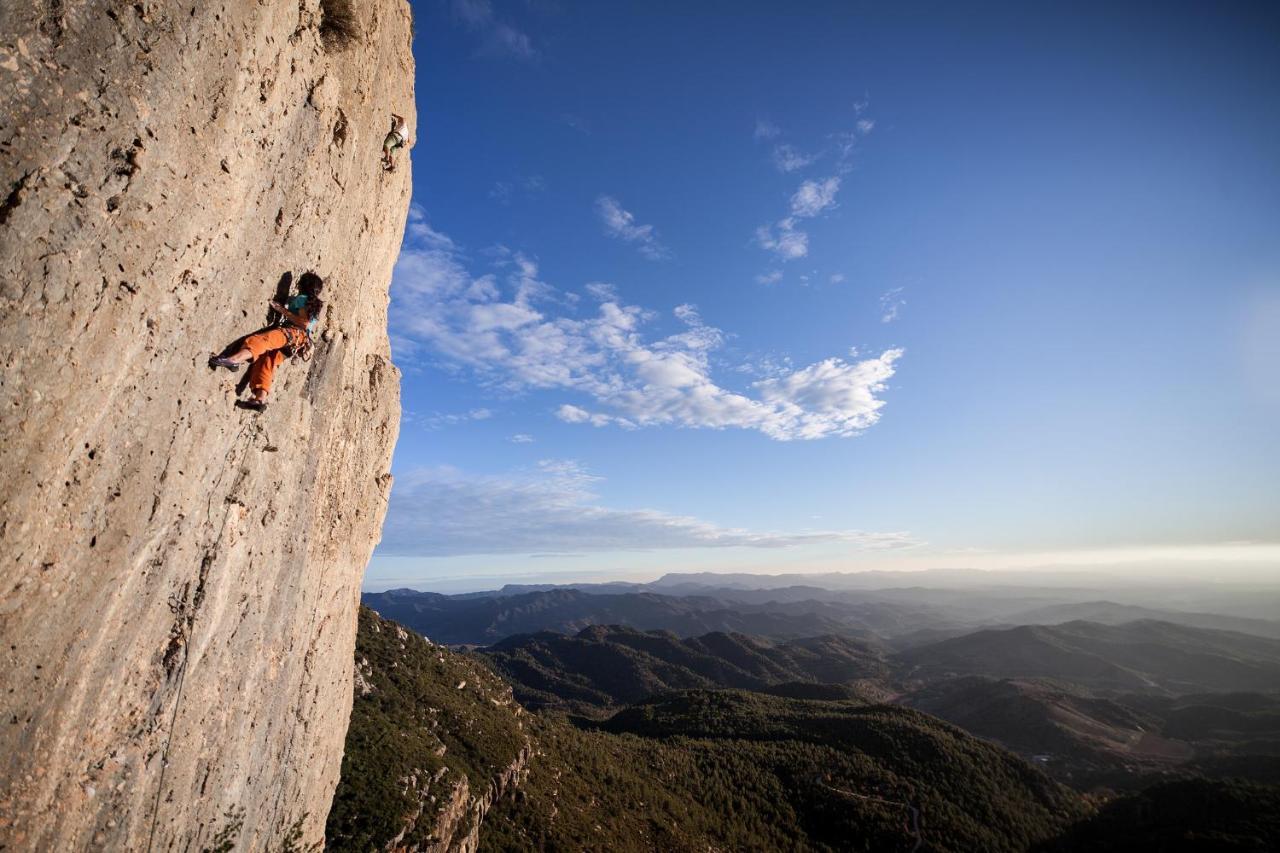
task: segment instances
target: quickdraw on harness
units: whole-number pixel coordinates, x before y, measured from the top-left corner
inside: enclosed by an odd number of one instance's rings
[[[297,358],[305,362],[310,360],[312,354],[313,346],[311,337],[307,330],[288,324],[282,324],[281,327],[289,339],[289,344],[286,354],[291,358]]]

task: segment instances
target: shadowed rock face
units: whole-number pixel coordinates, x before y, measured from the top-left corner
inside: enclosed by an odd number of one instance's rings
[[[115,3],[102,0],[45,0],[0,5],[0,472],[5,484],[0,521],[0,846],[13,850],[263,848],[319,841],[338,774],[349,713],[359,580],[384,518],[398,414],[398,373],[389,361],[386,321],[388,283],[405,225],[411,184],[406,151],[393,174],[379,168],[380,146],[393,110],[414,121],[410,10],[404,0],[338,0]],[[206,369],[208,354],[261,325],[281,274],[310,269],[327,277],[326,308],[312,361],[285,363],[262,416],[232,408],[234,375]]]

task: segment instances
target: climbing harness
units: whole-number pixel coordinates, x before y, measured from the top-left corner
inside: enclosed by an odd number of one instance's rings
[[[285,355],[291,359],[297,358],[304,362],[309,361],[313,352],[312,333],[320,318],[313,316],[308,318],[308,322],[305,328],[290,324],[283,315],[277,313],[275,325],[284,331],[290,342],[285,349]],[[305,293],[288,298],[286,305],[289,311],[296,314],[305,308],[310,298]]]
[[[313,347],[311,335],[304,329],[290,325],[283,325],[283,329],[290,340],[285,355],[290,358],[296,358],[304,362],[309,361],[312,355]]]

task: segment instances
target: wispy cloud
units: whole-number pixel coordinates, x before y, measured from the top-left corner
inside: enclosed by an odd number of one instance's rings
[[[860,139],[870,133],[876,124],[872,119],[862,117],[869,104],[865,99],[854,105],[854,124],[852,129],[831,134],[822,149],[816,153],[805,153],[788,143],[777,142],[772,149],[773,164],[783,173],[790,173],[807,167],[825,158],[834,159],[834,174],[822,178],[803,181],[791,197],[789,214],[777,221],[756,227],[755,241],[760,247],[775,254],[785,262],[808,256],[810,246],[810,236],[801,226],[802,220],[814,218],[835,206],[836,196],[841,187],[842,176],[851,171],[851,158]],[[773,140],[783,133],[776,125],[767,124],[763,134],[758,120],[756,140]]]
[[[771,271],[757,275],[755,281],[760,284],[767,285],[776,284],[782,280],[783,274],[781,270],[771,270]]]
[[[553,409],[562,421],[600,426],[643,427],[669,425],[691,428],[753,429],[779,441],[855,435],[879,421],[884,391],[903,352],[895,348],[859,361],[836,357],[758,380],[741,390],[724,387],[712,377],[712,354],[723,347],[726,334],[703,320],[694,306],[679,305],[670,313],[679,330],[666,335],[645,335],[645,326],[659,319],[656,314],[623,301],[609,284],[593,283],[586,290],[595,299],[594,313],[579,317],[573,296],[540,280],[536,261],[519,252],[498,251],[485,274],[473,275],[459,246],[421,221],[425,241],[409,240],[398,261],[393,282],[392,336],[397,358],[434,360],[454,369],[469,371],[482,383],[511,391],[552,390],[580,395],[581,400],[555,402]]]
[[[426,417],[416,416],[412,420],[430,429],[436,429],[468,422],[487,420],[493,416],[492,410],[485,408],[475,408],[466,412],[454,413],[434,413]]]
[[[479,52],[484,55],[505,57],[528,61],[536,58],[538,54],[527,34],[497,17],[489,0],[451,0],[450,5],[454,18],[480,37]]]
[[[388,556],[451,556],[493,554],[524,554],[737,547],[779,549],[838,541],[857,548],[884,550],[918,545],[907,532],[876,533],[851,530],[776,532],[723,527],[697,518],[651,509],[616,509],[602,506],[594,488],[599,479],[572,461],[544,460],[533,469],[502,476],[468,477],[451,470],[419,470],[397,477],[378,553]]]
[[[766,119],[762,118],[757,118],[754,130],[754,137],[758,140],[767,140],[776,138],[781,134],[781,130],[777,125]]]
[[[816,181],[808,180],[803,182],[791,198],[791,214],[795,217],[812,218],[835,205],[835,197],[840,188],[841,180],[837,175]]]
[[[819,155],[803,153],[791,145],[783,143],[775,146],[772,152],[773,161],[776,167],[782,172],[787,173],[799,170],[813,164],[819,159]]]
[[[882,323],[890,323],[897,318],[902,308],[906,305],[906,301],[901,295],[904,290],[903,286],[892,289],[881,295],[879,302]]]
[[[432,229],[427,220],[425,210],[418,204],[414,203],[410,206],[405,234],[423,248],[431,251],[453,252],[456,248],[452,240],[445,235]]]
[[[655,226],[638,224],[633,214],[623,208],[616,198],[602,194],[596,201],[596,210],[604,226],[606,234],[627,242],[634,243],[642,255],[652,260],[662,260],[670,257],[670,251],[659,241]]]
[[[809,248],[808,233],[797,229],[796,218],[788,217],[773,225],[763,225],[758,227],[756,233],[756,241],[762,248],[772,251],[785,261],[807,256]]]
[[[525,433],[520,433],[511,436],[508,440],[513,443],[522,444],[533,443],[535,440],[533,436]]]
[[[509,205],[518,192],[528,197],[543,192],[546,188],[546,180],[540,176],[535,175],[522,178],[515,181],[497,181],[489,192],[489,197],[504,205]]]
[[[773,252],[786,262],[807,256],[809,249],[809,235],[798,226],[802,220],[813,218],[834,207],[842,179],[838,176],[832,176],[817,180],[805,180],[790,198],[790,215],[773,224],[760,226],[756,233],[756,241],[763,248]]]

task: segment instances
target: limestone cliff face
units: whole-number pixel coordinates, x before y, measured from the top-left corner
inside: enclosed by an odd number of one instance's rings
[[[0,846],[8,850],[281,848],[319,841],[338,774],[351,700],[359,580],[384,518],[398,418],[398,374],[388,360],[387,291],[407,212],[411,183],[407,156],[392,174],[377,165],[391,110],[414,120],[410,11],[404,0],[183,0],[42,0],[0,4],[0,369],[0,642]],[[261,325],[281,274],[309,269],[327,277],[326,307],[313,361],[284,364],[262,416],[232,408],[234,375],[205,368],[208,354]]]

